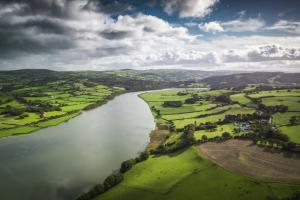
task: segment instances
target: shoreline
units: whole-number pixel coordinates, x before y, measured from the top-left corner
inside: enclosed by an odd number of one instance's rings
[[[89,105],[84,108],[79,110],[75,110],[55,118],[50,119],[43,121],[35,122],[31,124],[25,125],[23,125],[16,127],[0,130],[0,140],[3,139],[11,137],[15,137],[27,135],[37,132],[40,130],[48,128],[59,125],[63,123],[67,123],[70,120],[82,114],[82,112],[89,111],[95,109],[104,105],[115,98],[116,97],[123,94],[128,93],[127,91],[125,92],[117,92],[111,95],[107,96],[107,98],[100,102],[95,102]],[[28,127],[32,128],[32,129],[25,132],[17,132],[9,134],[10,133],[1,135],[1,132],[8,131],[21,128],[25,128]],[[43,126],[39,126],[37,125],[38,123],[49,122],[56,120],[63,119],[61,118],[65,118],[65,119],[56,123],[50,124],[52,125]]]

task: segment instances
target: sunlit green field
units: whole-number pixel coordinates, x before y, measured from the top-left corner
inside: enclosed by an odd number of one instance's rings
[[[112,189],[96,198],[98,200],[122,200],[126,199],[135,200],[145,199],[150,200],[158,199],[175,200],[180,200],[184,199],[195,200],[201,199],[208,200],[219,200],[222,193],[222,199],[230,200],[235,199],[243,199],[250,200],[254,199],[261,200],[265,200],[267,196],[287,197],[296,191],[300,191],[300,185],[276,183],[271,183],[259,181],[240,175],[234,174],[219,167],[203,157],[196,147],[191,147],[186,150],[173,155],[167,155],[152,157],[145,161],[134,166],[130,171],[125,174],[124,181]]]
[[[243,93],[238,93],[240,94],[235,94],[230,96],[231,100],[235,102],[237,102],[243,105],[248,105],[252,103],[250,99],[244,96],[246,95]]]
[[[291,141],[296,143],[300,143],[300,127],[294,125],[293,127],[290,123],[290,120],[292,116],[296,116],[300,117],[300,90],[294,90],[283,90],[263,91],[249,95],[251,97],[257,99],[261,99],[263,104],[267,106],[269,106],[284,105],[288,107],[288,112],[281,113],[277,113],[272,115],[273,119],[273,123],[279,127],[282,132],[288,135]]]

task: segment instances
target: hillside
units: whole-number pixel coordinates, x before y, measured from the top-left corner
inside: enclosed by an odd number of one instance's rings
[[[270,72],[256,72],[254,73],[249,73],[235,74],[220,76],[214,76],[206,78],[204,78],[201,82],[214,88],[223,88],[244,86],[249,84],[253,84],[257,85],[259,84],[275,86],[299,86],[300,84],[300,73],[294,73]]]

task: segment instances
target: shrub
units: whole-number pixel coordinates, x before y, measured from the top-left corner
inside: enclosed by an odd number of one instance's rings
[[[131,160],[124,161],[121,165],[120,171],[121,173],[125,173],[127,171],[132,168],[132,167],[135,163],[135,160],[133,159],[129,159]]]
[[[109,176],[105,179],[104,184],[105,190],[107,190],[120,183],[123,179],[123,175],[120,173],[116,174],[113,174]]]
[[[163,104],[164,107],[181,107],[183,103],[180,101],[165,101]]]

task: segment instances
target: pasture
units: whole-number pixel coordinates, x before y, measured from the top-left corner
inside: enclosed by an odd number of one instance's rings
[[[176,154],[151,157],[147,160],[134,166],[131,170],[125,173],[124,181],[112,189],[96,198],[96,200],[122,200],[126,199],[135,200],[143,199],[152,200],[156,199],[175,200],[189,199],[190,200],[197,200],[200,198],[206,200],[219,200],[222,193],[222,199],[230,200],[235,199],[243,199],[250,200],[254,199],[261,200],[265,200],[267,196],[287,197],[296,191],[300,191],[300,185],[294,184],[273,183],[269,182],[255,180],[242,175],[238,175],[221,168],[205,158],[199,150],[195,147],[191,147]]]

